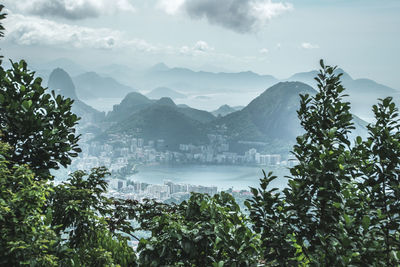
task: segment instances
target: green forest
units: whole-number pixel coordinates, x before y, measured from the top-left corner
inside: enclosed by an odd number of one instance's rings
[[[164,204],[149,200],[142,202],[104,197],[107,187],[105,179],[110,173],[103,167],[94,168],[90,172],[80,171],[72,173],[67,181],[55,186],[50,170],[68,166],[80,151],[78,146],[79,136],[74,129],[80,120],[71,110],[74,100],[48,91],[23,60],[12,64],[11,69],[0,68],[0,266],[278,266],[400,266],[400,126],[398,109],[390,97],[380,100],[372,108],[376,120],[368,126],[368,138],[349,140],[349,134],[354,128],[350,105],[346,100],[345,88],[341,84],[341,74],[335,74],[336,67],[325,65],[322,59],[317,77],[318,91],[316,95],[301,95],[298,117],[305,134],[297,137],[292,153],[299,163],[291,169],[287,188],[281,191],[268,185],[276,178],[272,173],[262,172],[259,188],[251,188],[252,197],[244,202],[247,209],[241,210],[231,194],[224,192],[211,196],[204,194],[193,193],[190,199],[179,204]],[[131,239],[139,242],[136,251],[128,244]],[[148,232],[148,238],[136,237],[139,231]],[[0,21],[7,17],[0,6]],[[4,36],[4,28],[0,25],[0,37]]]

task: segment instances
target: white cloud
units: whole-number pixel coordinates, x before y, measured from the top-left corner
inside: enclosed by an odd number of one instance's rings
[[[201,39],[199,42],[198,40],[194,46],[194,50],[199,51],[206,52],[214,50],[214,48],[210,47],[205,41],[201,41]]]
[[[310,43],[308,42],[303,42],[301,45],[302,48],[305,49],[318,49],[319,47],[319,45]]]
[[[162,10],[166,12],[168,14],[173,15],[179,12],[181,8],[185,1],[186,0],[159,0],[157,4],[157,7]]]
[[[276,3],[269,0],[267,1],[262,1],[258,0],[260,1],[251,1],[250,4],[250,10],[254,17],[257,18],[257,22],[255,23],[262,24],[258,26],[263,26],[272,19],[288,11],[293,9],[293,5],[289,3],[285,3],[279,2]]]
[[[93,28],[67,24],[53,21],[32,16],[27,16],[19,14],[14,14],[10,12],[5,23],[6,32],[5,36],[5,40],[16,44],[29,46],[34,45],[53,46],[57,47],[81,49],[82,48],[107,49],[132,49],[130,50],[156,54],[168,54],[197,56],[208,55],[214,51],[214,48],[210,46],[207,42],[200,40],[191,46],[175,47],[163,45],[156,45],[142,39],[134,38],[130,38],[122,32],[107,28]]]
[[[184,12],[194,19],[201,19],[205,18],[210,24],[215,24],[240,33],[256,32],[263,28],[270,20],[288,11],[293,9],[293,5],[289,3],[277,2],[272,2],[272,0],[203,0],[159,0],[157,6],[162,9],[167,13],[173,15],[180,11]]]
[[[128,0],[3,0],[4,4],[10,9],[18,13],[35,15],[49,17],[60,17],[73,20],[98,17],[102,15],[107,15],[114,14],[118,12],[134,12],[135,9]]]
[[[10,13],[5,23],[6,31],[6,40],[13,42],[20,45],[44,45],[71,48],[86,48],[109,49],[125,47],[130,47],[136,50],[149,52],[153,52],[159,49],[157,46],[150,44],[144,40],[126,38],[122,32],[106,28],[92,28],[62,23],[36,17]]]
[[[233,62],[248,62],[258,60],[258,57],[239,57],[218,51],[205,41],[200,40],[191,45],[186,45],[179,47],[160,44],[155,44],[142,39],[128,37],[124,32],[107,28],[94,28],[68,24],[54,21],[33,16],[29,16],[8,12],[9,14],[4,26],[6,29],[4,41],[23,46],[44,46],[64,48],[73,50],[76,49],[104,49],[118,51],[122,50],[127,51],[161,55],[169,55],[189,57],[197,57],[206,60]]]
[[[202,40],[198,41],[192,46],[191,47],[187,46],[182,46],[179,51],[181,54],[194,56],[203,55],[204,55],[210,52],[214,51],[214,48],[210,46],[204,41],[200,41]]]
[[[262,54],[268,54],[269,52],[269,50],[267,48],[263,48],[258,51]]]

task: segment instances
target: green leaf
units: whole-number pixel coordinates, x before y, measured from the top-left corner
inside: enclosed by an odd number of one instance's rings
[[[31,106],[32,105],[32,101],[30,100],[24,100],[22,103],[22,107],[24,110],[28,110]]]
[[[362,138],[359,136],[357,136],[356,140],[357,144],[361,144],[362,142]]]
[[[366,231],[369,227],[370,225],[370,220],[369,216],[365,215],[364,217],[363,215],[362,222],[363,227]]]

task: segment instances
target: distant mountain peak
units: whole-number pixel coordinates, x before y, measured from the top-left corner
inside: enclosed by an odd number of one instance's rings
[[[145,103],[151,103],[151,101],[145,96],[137,92],[129,92],[122,101],[121,104],[128,103],[134,101],[141,101]]]
[[[176,107],[176,105],[172,99],[168,97],[163,97],[157,101],[156,104],[159,105],[163,105],[172,107]]]
[[[152,99],[159,99],[163,97],[168,97],[173,99],[178,98],[186,98],[186,95],[180,93],[167,87],[158,87],[154,89],[149,93],[146,96]]]
[[[165,63],[161,62],[162,63],[159,63],[155,65],[150,68],[150,71],[165,71],[170,69]]]
[[[60,68],[55,68],[51,73],[49,77],[48,86],[51,90],[53,90],[59,94],[74,99],[78,99],[76,93],[75,85],[74,84],[70,76],[64,69]]]
[[[216,110],[212,111],[212,114],[216,116],[225,116],[236,111],[236,109],[235,109],[230,106],[226,104],[225,104],[221,106]]]
[[[78,96],[83,99],[116,97],[115,98],[123,97],[129,92],[135,91],[135,89],[120,83],[116,80],[111,77],[99,75],[97,72],[92,71],[90,72],[86,72],[73,78],[76,85],[77,91]]]
[[[101,76],[100,75],[93,71],[88,71],[90,72],[86,72],[80,75],[81,76],[97,77]]]

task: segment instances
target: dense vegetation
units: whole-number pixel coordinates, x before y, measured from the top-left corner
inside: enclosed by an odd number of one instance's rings
[[[28,69],[25,61],[13,64],[9,71],[0,66],[0,266],[13,266],[223,266],[398,266],[400,262],[400,189],[399,185],[400,165],[400,139],[398,110],[390,97],[373,106],[376,121],[368,126],[369,136],[365,141],[360,137],[349,141],[349,134],[353,127],[349,103],[344,101],[344,89],[334,67],[325,66],[321,60],[321,70],[316,78],[319,90],[316,95],[301,95],[298,116],[305,133],[298,137],[292,152],[300,163],[292,168],[288,187],[281,192],[268,186],[276,177],[269,173],[260,179],[260,188],[252,188],[253,197],[245,203],[247,210],[242,211],[231,195],[223,192],[214,196],[195,194],[180,204],[161,204],[150,200],[140,203],[131,200],[111,199],[104,196],[108,186],[104,179],[109,174],[105,168],[95,168],[89,173],[79,171],[72,174],[68,180],[58,185],[54,185],[49,170],[60,165],[68,165],[79,150],[76,144],[79,137],[73,131],[78,119],[71,111],[73,100],[48,92]],[[139,230],[148,232],[149,238],[137,238],[136,234]],[[129,244],[129,240],[139,241],[136,252]],[[4,17],[0,5],[0,20]],[[0,37],[3,29],[0,25]]]

